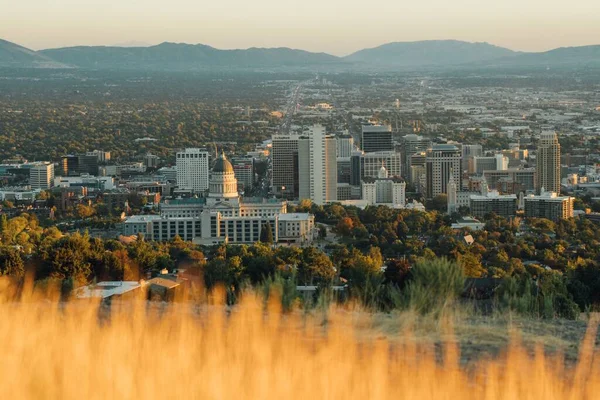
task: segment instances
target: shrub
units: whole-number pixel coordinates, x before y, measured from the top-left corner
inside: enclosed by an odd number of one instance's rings
[[[432,314],[439,317],[446,309],[454,304],[463,291],[465,279],[463,271],[459,264],[442,257],[441,259],[425,260],[418,261],[411,270],[408,281],[405,288],[402,293],[402,307],[411,309],[421,314]]]

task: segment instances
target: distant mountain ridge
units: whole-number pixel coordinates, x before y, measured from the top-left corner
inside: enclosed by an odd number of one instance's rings
[[[440,68],[450,67],[455,68],[469,67],[473,68],[538,66],[542,67],[563,66],[600,66],[600,45],[562,48],[536,53],[518,52],[487,43],[475,43],[453,40],[441,40],[389,43],[378,47],[361,50],[344,57],[287,48],[254,48],[234,50],[222,50],[203,44],[162,43],[158,45],[139,47],[101,46],[78,46],[34,51],[10,42],[0,39],[0,67],[27,68],[55,68],[116,69],[170,71],[190,71],[208,69],[298,68],[337,69],[353,70],[368,69],[392,70],[401,69],[417,69],[425,67]]]
[[[339,58],[325,53],[314,53],[286,48],[252,48],[245,50],[221,50],[205,45],[199,44],[195,45],[165,42],[155,46],[145,47],[127,47],[83,46],[42,50],[41,54],[63,63],[85,68],[127,68],[181,70],[192,70],[207,67],[237,67],[244,68],[278,66],[297,66],[318,65],[341,62]]]
[[[362,63],[404,67],[415,66],[430,66],[463,64],[486,61],[515,56],[520,53],[511,50],[486,43],[473,43],[454,40],[433,40],[429,41],[403,42],[388,43],[374,48],[361,50],[343,58],[348,61]]]
[[[40,53],[8,41],[0,39],[0,67],[9,67],[20,68],[24,67],[31,68],[65,68],[66,66]]]

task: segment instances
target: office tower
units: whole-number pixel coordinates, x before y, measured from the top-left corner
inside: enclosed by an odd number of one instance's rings
[[[392,131],[391,126],[373,125],[362,125],[361,148],[365,153],[385,151],[393,151],[394,149],[392,138]]]
[[[254,158],[250,157],[234,157],[231,161],[234,170],[238,185],[238,191],[247,191],[253,188],[255,175],[254,170]]]
[[[29,183],[32,189],[48,189],[54,186],[54,164],[47,162],[39,162],[32,165],[29,172]]]
[[[352,136],[348,134],[345,134],[337,137],[337,158],[349,158],[354,150],[354,140]]]
[[[452,171],[459,171],[461,167],[461,152],[455,145],[435,145],[427,151],[426,160],[426,194],[427,198],[433,198],[438,195],[447,193],[447,185]],[[459,187],[460,183],[460,175],[453,175],[456,186]]]
[[[483,149],[481,145],[463,145],[461,149],[462,159],[462,172],[469,171],[469,161],[475,157],[479,157],[483,156]]]
[[[369,177],[373,178],[377,178],[382,164],[385,166],[390,177],[401,177],[402,171],[401,153],[397,153],[393,151],[384,151],[382,152],[376,152],[366,153],[362,155],[361,170],[361,178]]]
[[[182,151],[176,153],[177,181],[178,189],[190,190],[197,194],[201,194],[209,189],[209,169],[210,157],[208,151],[204,149],[194,148],[188,148]]]
[[[78,156],[78,170],[79,174],[88,174],[94,176],[98,175],[99,165],[98,155],[93,153],[87,154]]]
[[[273,192],[284,197],[293,198],[297,198],[299,194],[298,161],[298,144],[300,135],[284,135],[280,134],[272,136],[272,148],[271,152],[272,158],[272,180],[271,184]]]
[[[543,189],[548,192],[560,193],[560,184],[561,180],[560,169],[560,146],[557,134],[554,132],[542,132],[538,146],[536,162],[537,180],[536,190],[540,191]]]
[[[413,184],[417,183],[412,178],[411,173],[412,161],[413,161],[411,157],[415,154],[426,152],[431,146],[431,142],[421,136],[413,134],[409,134],[402,138],[402,144],[403,166],[402,176],[410,180]]]
[[[337,200],[337,149],[335,136],[330,136],[326,135],[325,127],[316,124],[309,129],[308,135],[300,137],[298,141],[298,169],[299,191],[299,199],[311,199],[315,204],[320,205]]]
[[[453,171],[451,170],[449,179],[447,185],[447,213],[450,214],[454,213],[458,211],[457,200],[457,187],[456,182],[453,175]]]
[[[66,155],[68,156],[63,156],[61,161],[62,173],[63,176],[67,176],[71,175],[71,176],[79,174],[79,157],[76,155]]]

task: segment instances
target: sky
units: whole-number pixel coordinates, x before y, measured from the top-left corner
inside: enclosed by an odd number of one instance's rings
[[[37,50],[48,48],[81,45],[112,45],[134,42],[152,44],[168,42],[200,43],[223,49],[258,47],[288,47],[340,55],[390,42],[441,39],[454,39],[475,42],[486,42],[520,51],[543,51],[558,47],[600,44],[600,0],[343,0],[20,0],[0,0],[0,38]]]

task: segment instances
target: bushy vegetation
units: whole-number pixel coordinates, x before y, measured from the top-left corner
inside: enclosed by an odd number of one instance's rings
[[[517,236],[517,224],[492,216],[487,221],[489,231],[456,233],[448,229],[444,219],[437,212],[421,213],[375,208],[360,211],[334,205],[323,208],[312,208],[321,220],[335,221],[342,214],[334,230],[342,243],[328,245],[325,252],[315,247],[274,247],[268,243],[234,246],[200,247],[176,238],[170,242],[160,243],[140,239],[130,244],[90,237],[87,233],[63,233],[55,227],[43,228],[35,216],[26,214],[10,219],[0,217],[0,274],[20,279],[28,272],[34,274],[37,280],[69,281],[74,287],[96,281],[111,280],[136,280],[155,275],[164,269],[171,271],[183,269],[202,280],[208,289],[223,285],[231,304],[236,302],[246,286],[278,286],[286,295],[285,308],[294,304],[292,287],[310,284],[319,288],[309,301],[323,301],[333,285],[343,288],[344,298],[350,298],[373,310],[411,309],[420,313],[439,315],[457,303],[456,298],[465,287],[464,278],[501,278],[504,282],[494,294],[498,310],[517,312],[539,318],[563,317],[576,318],[580,311],[597,309],[600,305],[598,296],[600,281],[596,240],[598,228],[584,218],[553,223],[545,220],[527,220],[525,235]],[[461,238],[467,233],[473,235],[474,243],[468,246]]]

